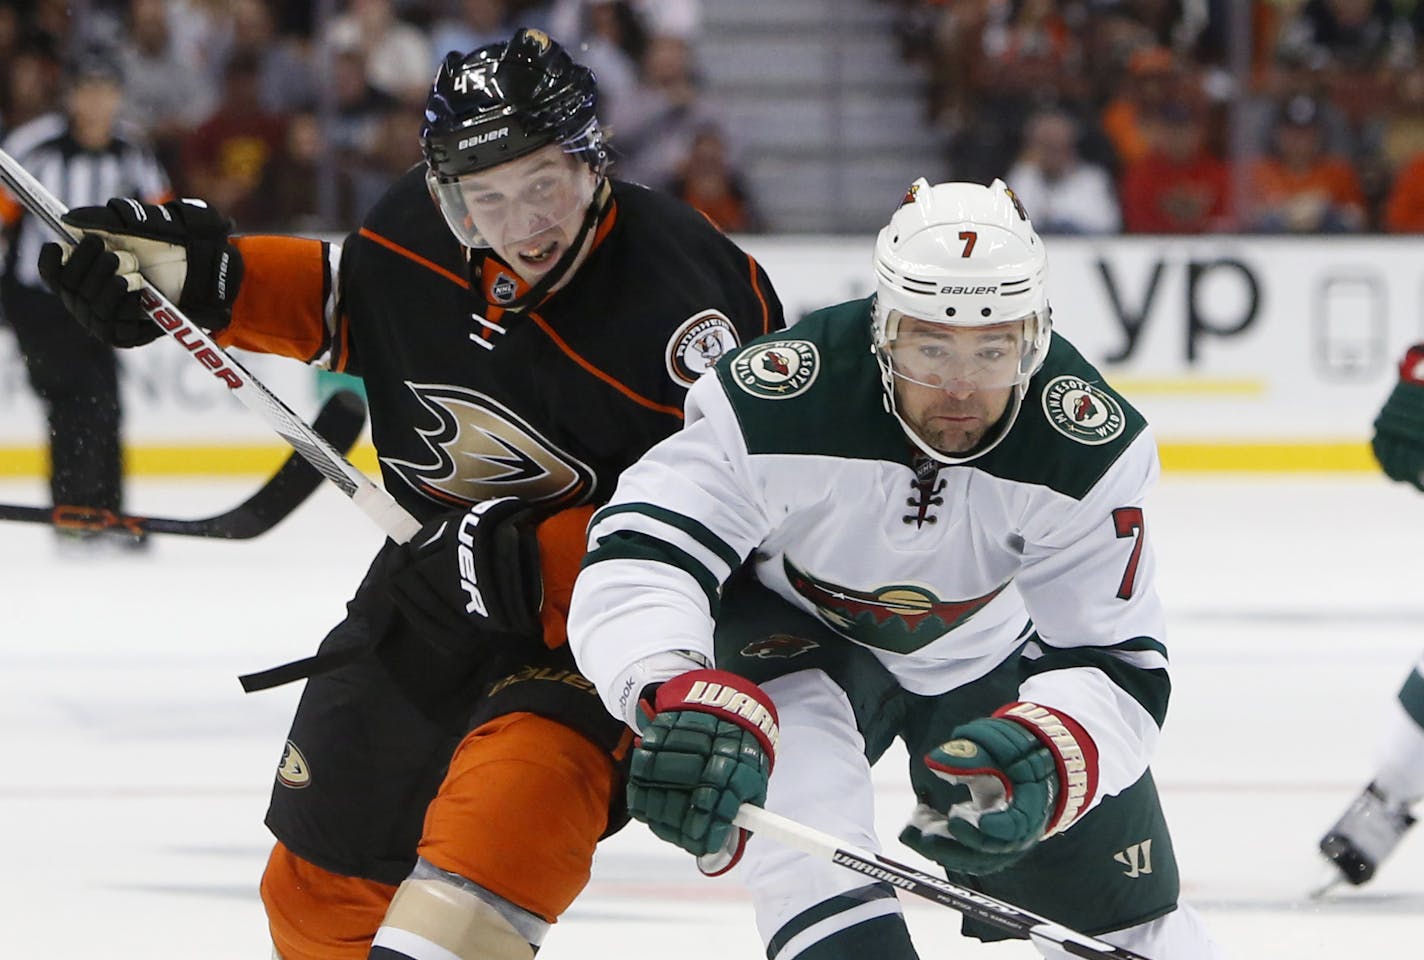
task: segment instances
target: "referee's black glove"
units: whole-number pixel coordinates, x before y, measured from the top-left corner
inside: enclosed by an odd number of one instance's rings
[[[62,218],[83,236],[75,247],[51,242],[42,246],[38,264],[41,277],[82,325],[98,338],[117,347],[137,347],[156,339],[163,331],[144,313],[137,294],[143,276],[197,324],[212,332],[226,326],[242,279],[243,265],[239,251],[229,241],[233,222],[198,200],[174,200],[160,206],[117,197],[103,206],[77,207]]]

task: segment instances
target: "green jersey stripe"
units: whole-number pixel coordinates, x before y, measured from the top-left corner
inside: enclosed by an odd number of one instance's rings
[[[661,563],[680,569],[694,579],[706,595],[711,615],[715,618],[719,611],[721,581],[699,561],[685,550],[646,534],[633,531],[618,531],[599,538],[596,546],[585,555],[580,568],[585,569],[597,563],[612,560],[629,560]]]
[[[590,525],[590,530],[610,517],[623,513],[637,513],[670,526],[686,534],[725,562],[730,569],[739,567],[743,559],[738,552],[703,524],[676,512],[644,502],[633,502],[604,508],[596,513]]]

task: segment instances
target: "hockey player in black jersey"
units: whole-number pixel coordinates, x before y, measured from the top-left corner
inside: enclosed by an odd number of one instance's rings
[[[587,882],[595,842],[625,822],[622,770],[631,735],[606,712],[567,652],[565,615],[591,509],[609,499],[620,471],[681,424],[685,391],[726,352],[782,324],[781,307],[761,267],[693,210],[656,192],[606,177],[607,152],[595,113],[595,79],[544,33],[525,28],[509,41],[446,57],[427,103],[422,141],[427,162],[403,175],[341,246],[295,237],[230,236],[231,225],[212,209],[185,201],[157,207],[126,201],[72,211],[68,221],[87,235],[70,253],[50,244],[41,256],[42,273],[83,324],[110,343],[133,347],[157,337],[128,294],[137,268],[226,345],[314,361],[364,378],[384,486],[426,526],[408,545],[386,544],[313,663],[273,671],[256,686],[310,674],[278,772],[266,822],[278,839],[261,884],[274,942],[283,959],[532,957],[548,929]]]

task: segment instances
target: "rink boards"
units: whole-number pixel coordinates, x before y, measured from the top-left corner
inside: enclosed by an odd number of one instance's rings
[[[1251,238],[1199,237],[1049,238],[1050,294],[1055,324],[1148,418],[1157,431],[1166,470],[1250,471],[1261,470],[1353,471],[1374,469],[1367,446],[1371,421],[1395,379],[1395,363],[1406,345],[1424,339],[1424,259],[1418,256],[1419,240],[1396,238]],[[138,474],[262,472],[276,464],[283,452],[261,421],[244,410],[175,344],[166,341],[123,355],[123,392],[131,468]],[[744,237],[741,242],[767,269],[792,321],[818,307],[871,293],[870,237]],[[25,476],[42,473],[42,419],[8,331],[0,331],[0,475]],[[314,415],[321,385],[315,372],[293,361],[239,354],[240,361],[303,415]],[[376,468],[370,448],[361,447],[355,458],[364,469]]]

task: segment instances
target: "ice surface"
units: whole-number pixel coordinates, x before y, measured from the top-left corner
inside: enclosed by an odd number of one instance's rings
[[[0,524],[0,851],[0,916],[5,920],[5,956],[266,960],[270,950],[255,885],[271,840],[260,822],[297,691],[294,687],[244,696],[235,675],[307,654],[335,620],[380,536],[339,493],[325,489],[296,516],[264,538],[242,544],[166,537],[139,559],[59,559],[47,528]],[[1424,929],[1424,836],[1409,836],[1371,885],[1315,903],[1306,894],[1323,874],[1315,843],[1368,778],[1384,711],[1424,643],[1424,496],[1374,477],[1226,479],[1168,475],[1146,514],[1170,619],[1175,694],[1155,769],[1171,821],[1187,898],[1201,909],[1216,935],[1239,958],[1328,958],[1395,955],[1416,949]],[[601,846],[591,886],[550,935],[540,960],[761,957],[748,901],[732,879],[703,880],[686,857],[634,825]],[[131,509],[192,517],[228,508],[251,492],[256,481],[154,481],[136,484]],[[906,896],[910,927],[924,958],[1032,958],[1026,944],[981,945],[959,938],[953,911]],[[890,857],[926,866],[893,839],[911,805],[900,755],[892,754],[876,769],[880,832]],[[41,503],[38,482],[0,482],[0,500]]]

